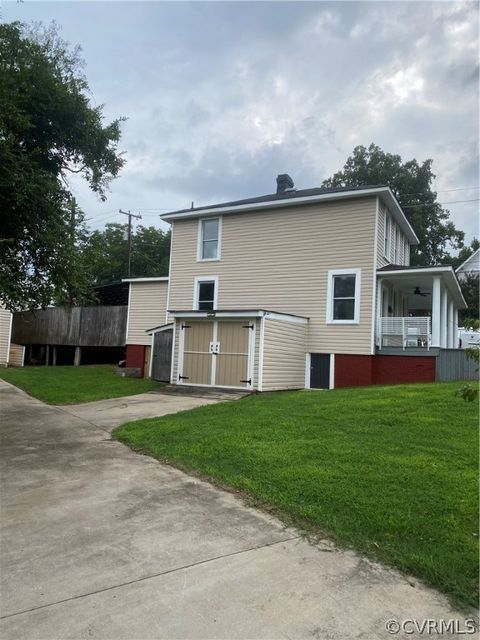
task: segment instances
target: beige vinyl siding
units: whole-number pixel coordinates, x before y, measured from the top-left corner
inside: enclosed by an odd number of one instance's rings
[[[390,261],[385,255],[385,222],[386,210],[385,206],[381,203],[379,203],[378,220],[378,226],[377,235],[378,239],[377,246],[377,269],[387,265]]]
[[[12,314],[7,310],[3,308],[0,308],[0,367],[6,367],[8,363],[9,357],[9,350],[11,334],[11,320]]]
[[[305,388],[305,366],[308,325],[269,319],[265,318],[264,341],[263,380],[262,391]]]
[[[152,282],[130,282],[129,303],[126,344],[147,345],[151,345],[151,335],[147,334],[146,330],[166,323],[166,315],[168,284],[168,281],[150,281]]]
[[[309,317],[308,350],[313,352],[370,354],[371,348],[373,289],[375,261],[375,227],[376,197],[293,207],[286,209],[224,215],[222,220],[221,261],[197,262],[198,218],[174,221],[169,308],[173,310],[192,309],[195,276],[219,276],[218,308],[223,310],[234,309],[264,309]],[[349,268],[361,270],[360,323],[353,325],[326,325],[328,270]]]

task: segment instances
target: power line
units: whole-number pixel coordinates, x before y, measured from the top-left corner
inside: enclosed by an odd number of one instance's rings
[[[477,199],[464,200],[460,200],[441,203],[440,202],[428,203],[423,203],[407,205],[402,205],[402,208],[422,207],[431,206],[435,206],[439,205],[444,206],[448,206],[452,204],[462,203],[477,202],[480,200],[480,198],[475,198]]]

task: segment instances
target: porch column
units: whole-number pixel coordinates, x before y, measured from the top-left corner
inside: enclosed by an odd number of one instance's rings
[[[442,287],[441,303],[440,326],[440,346],[443,348],[447,348],[447,326],[448,304],[448,293],[446,288]]]
[[[382,344],[381,319],[382,313],[382,279],[378,277],[377,281],[376,294],[376,310],[375,333],[376,335],[374,344],[376,344],[381,350]]]
[[[441,282],[439,276],[435,276],[433,279],[432,288],[432,316],[431,320],[432,324],[432,337],[431,346],[436,347],[440,347],[440,326],[441,298]]]
[[[448,302],[448,312],[447,335],[447,348],[451,349],[455,348],[454,337],[454,307],[453,300],[450,299]]]
[[[453,319],[454,347],[454,348],[458,348],[459,347],[458,328],[458,310],[455,306],[454,310]]]

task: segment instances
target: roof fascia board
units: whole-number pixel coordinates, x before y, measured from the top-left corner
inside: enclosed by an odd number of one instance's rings
[[[122,282],[127,282],[131,283],[140,282],[167,282],[169,281],[169,277],[146,277],[142,278],[128,278],[122,279]]]

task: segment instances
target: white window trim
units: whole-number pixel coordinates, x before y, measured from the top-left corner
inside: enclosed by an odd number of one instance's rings
[[[345,325],[359,324],[360,320],[360,303],[361,281],[361,268],[352,268],[350,269],[337,269],[328,271],[327,304],[326,324]],[[337,320],[333,319],[333,295],[334,291],[333,284],[334,276],[339,275],[356,275],[355,288],[354,319],[352,320]]]
[[[221,250],[222,228],[222,216],[212,216],[208,217],[199,218],[198,222],[197,243],[197,262],[218,262],[221,258]],[[217,252],[217,257],[213,258],[203,258],[202,255],[203,242],[202,233],[202,223],[209,220],[218,220],[218,229]]]
[[[205,282],[214,282],[215,286],[214,299],[214,304],[213,308],[215,311],[218,307],[218,286],[219,278],[216,274],[215,276],[196,276],[194,279],[194,285],[193,304],[192,309],[199,310],[199,287],[200,283]]]

